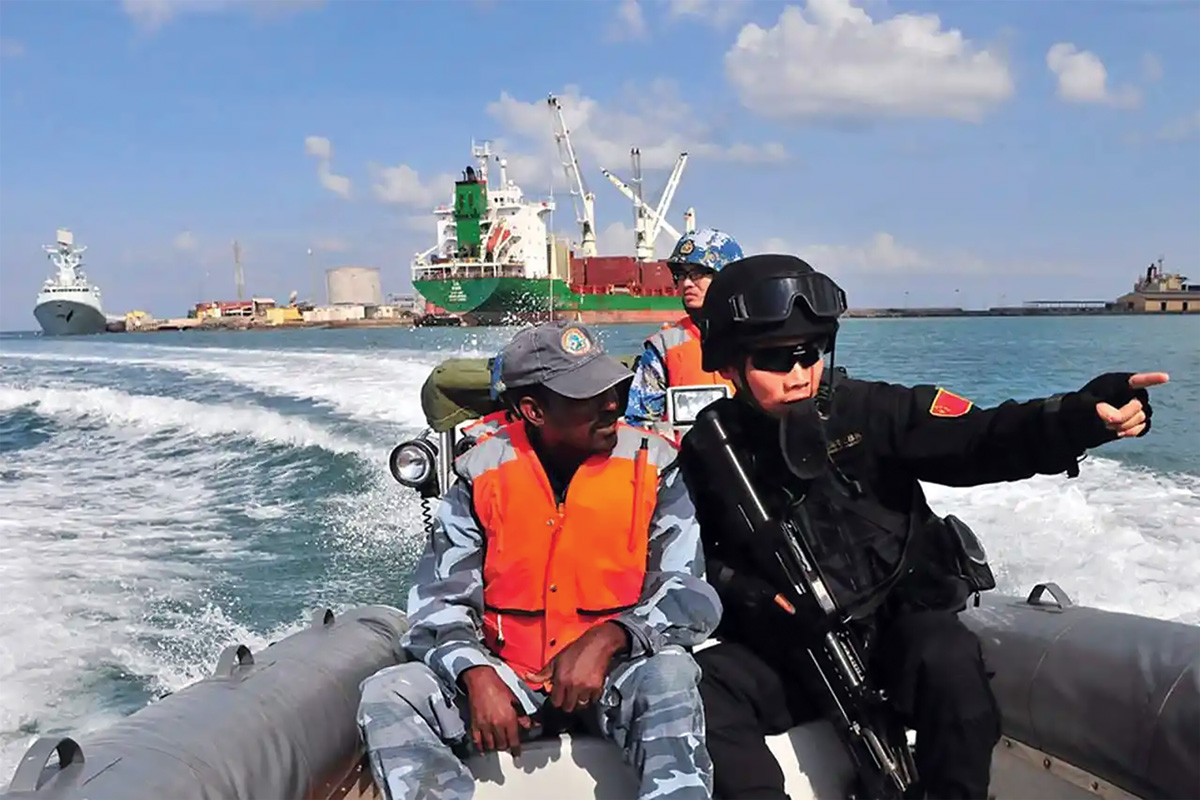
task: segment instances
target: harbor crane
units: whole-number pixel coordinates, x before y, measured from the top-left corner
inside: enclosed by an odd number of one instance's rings
[[[634,222],[635,256],[639,261],[644,261],[653,256],[653,243],[647,245],[646,238],[653,223],[648,221],[648,208],[644,201],[640,148],[634,146],[630,151],[632,170],[632,182],[635,196],[634,203]]]
[[[588,188],[581,171],[570,138],[569,131],[565,123],[561,105],[555,95],[548,95],[547,102],[556,119],[555,139],[557,144],[575,209],[582,233],[579,251],[581,257],[592,257],[597,255],[594,195]]]
[[[635,236],[636,258],[641,261],[653,260],[655,240],[663,229],[677,240],[682,235],[665,218],[679,184],[688,159],[688,153],[684,152],[679,155],[656,208],[652,208],[643,200],[640,148],[631,148],[633,172],[632,182],[636,188],[632,188],[607,169],[600,170],[618,190],[633,202],[635,211]],[[694,230],[694,212],[690,209],[686,216],[688,233]]]

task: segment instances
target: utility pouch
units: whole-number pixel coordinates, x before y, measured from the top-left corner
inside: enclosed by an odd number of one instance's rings
[[[996,585],[995,578],[988,564],[985,549],[970,527],[954,515],[946,515],[944,521],[946,530],[949,534],[947,538],[961,576],[967,583],[972,594],[994,589]]]

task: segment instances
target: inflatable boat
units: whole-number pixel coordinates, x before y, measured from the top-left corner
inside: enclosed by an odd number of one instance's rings
[[[239,644],[222,651],[212,675],[148,706],[104,730],[76,737],[42,737],[31,745],[0,798],[42,800],[373,800],[381,797],[366,766],[355,714],[362,680],[402,658],[394,644],[408,626],[401,610],[381,605],[352,609],[338,616],[328,608],[315,611],[310,626],[255,653]],[[1054,583],[1043,583],[1024,597],[986,595],[961,617],[982,639],[1002,717],[1003,735],[994,752],[991,797],[999,800],[1200,797],[1200,627],[1078,606]],[[637,796],[634,775],[614,746],[601,739],[565,734],[525,745],[519,758],[503,752],[472,756],[466,763],[477,779],[477,800],[530,800],[572,798],[623,800]],[[449,465],[463,425],[494,410],[489,397],[486,359],[455,359],[438,366],[421,391],[429,431],[393,451],[392,472],[407,485],[422,487],[422,503],[432,503],[453,478]],[[815,721],[768,739],[785,773],[787,791],[794,800],[843,800],[851,786],[853,768],[830,724]]]

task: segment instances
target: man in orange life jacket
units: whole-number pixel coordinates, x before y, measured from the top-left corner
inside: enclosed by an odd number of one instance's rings
[[[625,417],[630,424],[643,425],[664,421],[667,388],[678,386],[708,385],[723,383],[733,389],[733,384],[716,373],[703,370],[701,364],[700,334],[694,319],[700,312],[708,286],[714,275],[726,265],[743,257],[742,249],[733,238],[716,229],[703,229],[681,236],[667,260],[686,312],[684,316],[646,339],[644,349],[635,368],[635,377],[630,388]]]
[[[698,686],[699,671],[689,652],[715,629],[722,609],[714,589],[704,580],[704,558],[692,500],[675,466],[677,448],[662,437],[619,423],[621,387],[632,374],[608,355],[586,327],[572,322],[552,322],[519,332],[503,352],[501,391],[520,418],[485,437],[455,460],[458,481],[445,493],[408,597],[409,629],[400,643],[410,662],[382,670],[364,682],[358,717],[376,784],[387,798],[469,798],[474,781],[459,757],[472,742],[479,751],[506,750],[519,755],[521,742],[573,721],[617,744],[638,774],[641,798],[711,798],[711,771]]]

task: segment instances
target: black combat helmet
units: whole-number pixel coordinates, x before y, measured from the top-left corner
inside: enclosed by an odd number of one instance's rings
[[[751,256],[732,262],[714,276],[707,290],[701,313],[702,368],[710,373],[732,365],[739,354],[747,353],[759,342],[787,337],[828,337],[831,345],[839,326],[838,318],[847,308],[845,293],[831,278],[813,269],[808,263],[794,256],[778,254],[764,254]]]

